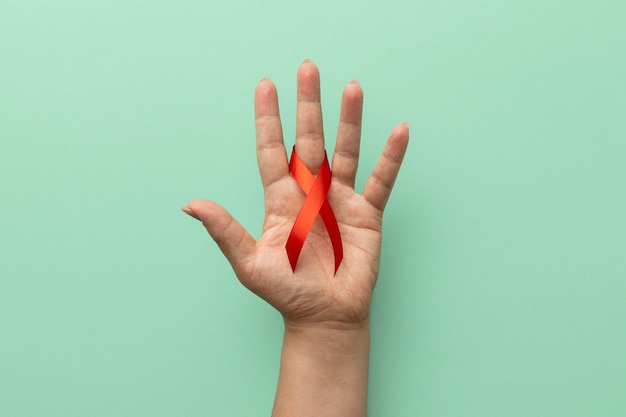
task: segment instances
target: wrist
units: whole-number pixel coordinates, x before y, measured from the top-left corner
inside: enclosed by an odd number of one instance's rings
[[[273,416],[277,417],[297,415],[301,417],[318,416],[342,417],[365,416],[368,374],[369,350],[369,321],[353,325],[330,323],[319,324],[286,322],[279,381]]]
[[[285,347],[296,348],[304,354],[314,357],[320,355],[327,355],[340,356],[369,354],[370,332],[369,320],[365,320],[357,323],[302,323],[285,320],[285,337],[284,341]]]

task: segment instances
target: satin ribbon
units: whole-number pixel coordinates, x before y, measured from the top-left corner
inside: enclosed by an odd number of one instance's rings
[[[335,264],[335,275],[343,258],[343,250],[340,232],[334,213],[327,199],[327,194],[331,183],[332,175],[326,154],[317,177],[313,175],[305,164],[297,155],[294,146],[289,165],[290,173],[307,196],[296,218],[285,247],[293,271],[295,271],[296,265],[306,238],[316,218],[319,214],[328,232],[333,249]]]

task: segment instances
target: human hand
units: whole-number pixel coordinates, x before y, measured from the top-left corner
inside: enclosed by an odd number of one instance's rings
[[[307,237],[295,270],[291,268],[285,249],[285,243],[306,196],[289,172],[288,158],[283,139],[276,88],[270,80],[262,79],[256,88],[255,97],[256,138],[257,157],[265,195],[265,218],[261,236],[257,241],[219,204],[206,200],[193,200],[182,210],[201,221],[229,261],[241,283],[280,311],[288,326],[332,328],[350,328],[367,322],[372,294],[379,270],[383,211],[390,194],[408,144],[408,124],[404,123],[393,128],[381,155],[361,194],[355,192],[354,185],[359,156],[363,95],[359,82],[352,81],[344,89],[335,151],[332,160],[332,181],[327,197],[335,214],[342,237],[344,258],[335,276],[333,250],[321,219],[317,218]],[[320,95],[319,71],[311,61],[305,61],[299,68],[295,151],[313,174],[317,174],[325,156]]]

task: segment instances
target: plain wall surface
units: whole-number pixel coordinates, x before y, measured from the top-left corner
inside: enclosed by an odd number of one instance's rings
[[[365,96],[362,153],[357,185],[360,190],[393,126],[407,119],[412,125],[409,149],[385,216],[382,267],[373,302],[369,416],[488,417],[616,417],[626,415],[626,58],[625,1],[273,1],[120,1],[0,0],[0,417],[269,416],[278,372],[283,327],[279,314],[240,285],[223,257],[200,224],[178,209],[192,198],[212,198],[225,206],[258,238],[262,226],[263,204],[254,148],[253,91],[260,77],[269,76],[277,85],[287,147],[292,145],[295,126],[295,74],[302,59],[311,58],[320,66],[327,149],[332,154],[342,88],[354,77],[360,80]]]

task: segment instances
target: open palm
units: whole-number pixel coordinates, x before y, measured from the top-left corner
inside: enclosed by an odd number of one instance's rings
[[[335,214],[340,229],[344,253],[343,261],[335,276],[333,250],[326,230],[319,216],[310,231],[303,247],[296,269],[292,271],[285,249],[285,243],[306,196],[289,172],[288,159],[283,139],[276,88],[270,80],[263,78],[256,88],[255,103],[257,157],[265,194],[265,219],[261,236],[257,241],[221,206],[208,200],[194,200],[182,209],[201,221],[224,253],[242,284],[267,301],[282,313],[288,323],[300,325],[344,326],[355,325],[367,320],[372,292],[378,275],[383,211],[399,169],[408,143],[408,124],[400,124],[393,129],[381,156],[361,194],[355,193],[354,184],[359,154],[363,94],[358,82],[352,81],[344,90],[335,152],[332,159],[332,181],[327,198]],[[325,157],[318,68],[311,62],[305,60],[298,72],[298,95],[295,151],[313,174],[317,173]]]

